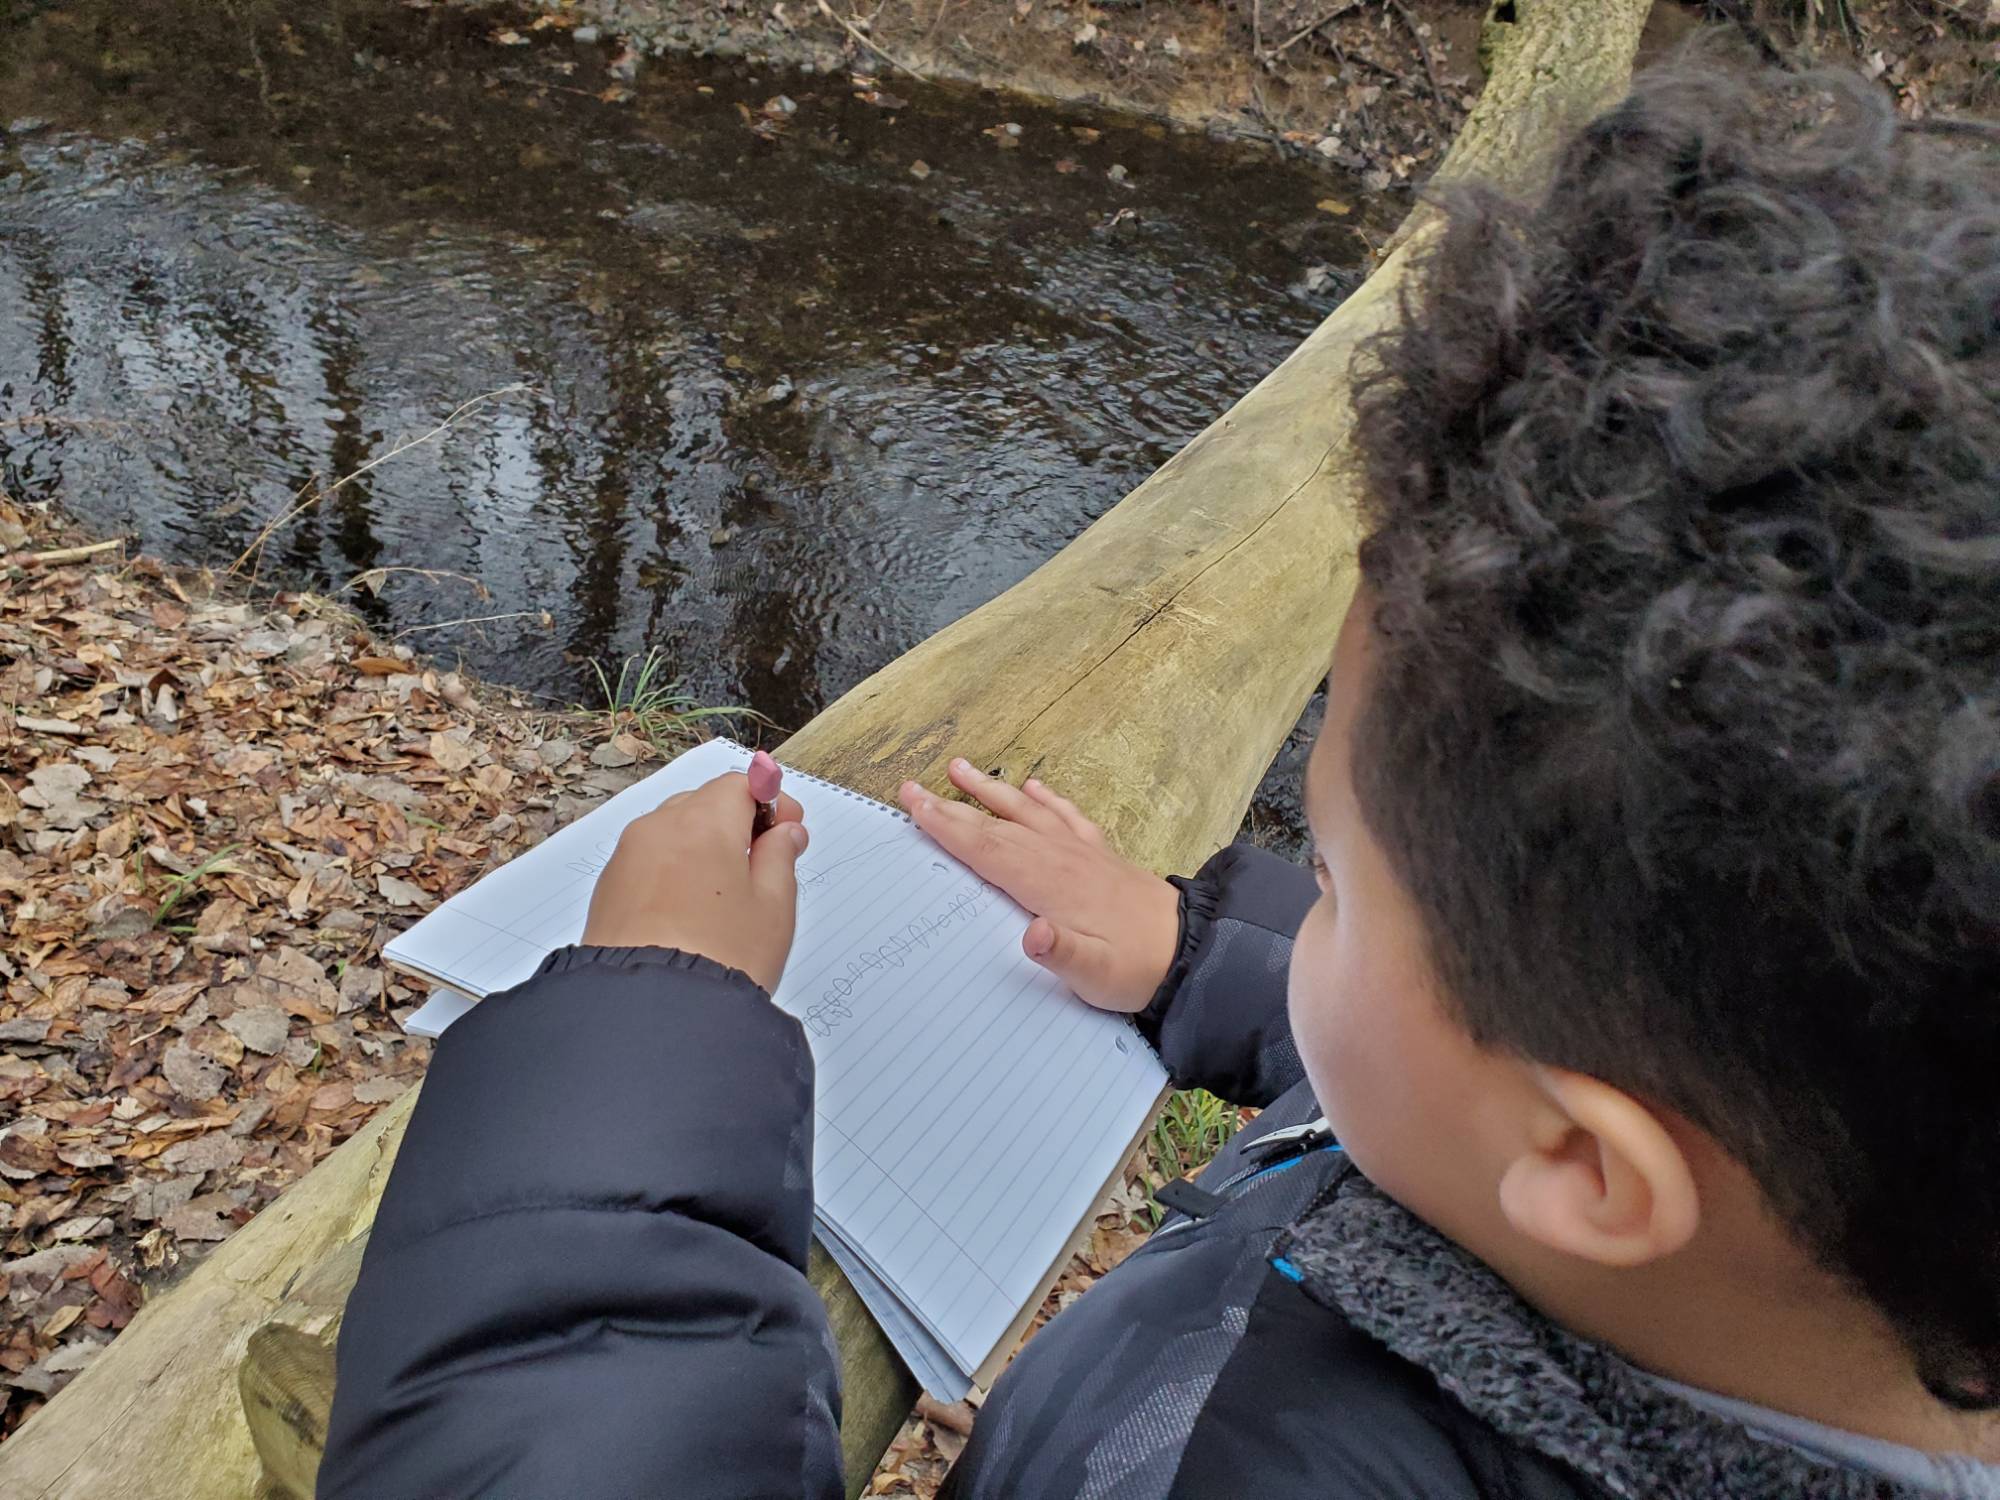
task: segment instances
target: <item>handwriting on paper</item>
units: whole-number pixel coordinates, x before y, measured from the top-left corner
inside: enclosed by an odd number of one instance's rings
[[[855,1014],[853,1003],[877,973],[902,969],[914,953],[923,952],[955,928],[962,928],[990,906],[999,892],[981,880],[969,888],[959,890],[945,903],[894,932],[886,941],[855,954],[823,984],[819,997],[807,1007],[801,1019],[813,1036],[829,1037]]]

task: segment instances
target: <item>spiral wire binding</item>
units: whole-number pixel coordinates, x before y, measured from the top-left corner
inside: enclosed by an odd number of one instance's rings
[[[793,777],[868,805],[897,820],[913,825],[913,819],[905,812],[887,803],[839,783],[792,767],[781,762],[780,766],[785,777]],[[725,744],[747,755],[755,753],[732,738],[719,736]]]

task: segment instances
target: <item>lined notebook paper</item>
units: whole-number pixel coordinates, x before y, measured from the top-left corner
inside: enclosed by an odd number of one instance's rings
[[[941,1399],[958,1400],[1040,1298],[1076,1233],[1118,1171],[1166,1085],[1165,1071],[1126,1018],[1090,1009],[1021,952],[1029,915],[918,831],[901,812],[840,786],[786,770],[783,789],[801,803],[813,840],[799,863],[798,930],[776,1002],[804,1024],[816,1061],[815,1211],[818,1236],[926,1388]],[[389,962],[471,997],[524,981],[549,951],[580,939],[592,888],[625,825],[669,796],[748,765],[749,751],[714,740],[633,786],[436,909],[386,948]],[[439,1026],[464,1003],[440,998]]]

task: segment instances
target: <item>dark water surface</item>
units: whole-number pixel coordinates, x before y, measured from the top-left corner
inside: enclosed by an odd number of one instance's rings
[[[883,80],[910,102],[890,109],[858,99],[852,79],[649,62],[630,86],[605,49],[550,32],[499,46],[492,17],[377,0],[298,7],[251,0],[20,6],[0,26],[0,484],[181,560],[227,565],[308,485],[354,472],[479,394],[521,382],[436,439],[386,461],[280,530],[263,554],[262,577],[335,590],[372,567],[426,568],[481,581],[397,573],[359,603],[387,631],[518,610],[550,615],[411,634],[409,642],[521,688],[584,697],[589,663],[660,646],[693,691],[796,724],[874,668],[1027,573],[1105,510],[1277,362],[1335,302],[1363,248],[1349,221],[1316,207],[1342,185],[1258,153],[1103,120],[1093,141],[1071,117]]]

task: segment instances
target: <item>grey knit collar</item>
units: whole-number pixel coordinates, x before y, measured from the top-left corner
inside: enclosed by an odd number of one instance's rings
[[[1586,1475],[1621,1500],[1797,1500],[1934,1500],[1934,1496],[1858,1470],[1832,1466],[1694,1405],[1658,1387],[1605,1347],[1567,1333],[1527,1306],[1500,1277],[1350,1169],[1323,1201],[1282,1237],[1275,1251],[1297,1269],[1306,1293],[1431,1376],[1456,1401],[1499,1432]]]

